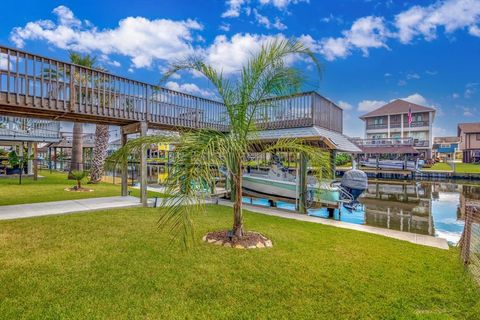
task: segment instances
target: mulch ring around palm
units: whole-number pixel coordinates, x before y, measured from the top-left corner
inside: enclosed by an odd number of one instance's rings
[[[95,190],[88,188],[84,188],[73,187],[69,188],[65,188],[64,190],[70,192],[92,192]]]
[[[273,246],[272,241],[267,238],[260,233],[248,231],[244,232],[244,236],[240,239],[234,236],[232,238],[229,233],[230,232],[223,230],[225,231],[216,231],[207,233],[203,238],[205,242],[221,246],[230,247],[241,249],[247,249],[268,248]]]

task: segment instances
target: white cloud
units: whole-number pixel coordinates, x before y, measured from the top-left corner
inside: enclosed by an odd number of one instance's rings
[[[439,74],[438,73],[438,71],[434,70],[426,70],[425,73],[432,76],[435,75]]]
[[[242,65],[250,58],[251,54],[260,49],[261,45],[274,39],[274,36],[259,35],[246,33],[247,34],[235,34],[230,39],[224,35],[220,35],[215,38],[213,44],[205,50],[205,53],[207,62],[219,70],[222,70],[224,74],[231,74],[239,71]],[[278,37],[283,37],[282,35],[278,35]]]
[[[242,6],[247,2],[244,0],[227,0],[226,3],[228,7],[226,11],[222,13],[222,17],[225,18],[230,18],[239,17]]]
[[[335,22],[333,23],[341,24],[343,23],[343,19],[340,17],[334,16],[333,14],[329,14],[331,15],[324,17],[320,19],[321,22],[328,23]]]
[[[469,27],[469,34],[471,34],[473,36],[480,37],[480,29],[477,25],[473,25]]]
[[[386,104],[386,102],[381,100],[364,100],[358,103],[358,111],[361,112],[369,112],[374,110]]]
[[[400,99],[416,104],[426,106],[428,106],[427,99],[420,94],[419,93],[415,93],[411,95]]]
[[[468,28],[471,35],[480,36],[480,33],[477,26],[480,18],[480,2],[477,0],[447,0],[445,1],[439,1],[429,6],[421,6],[417,5],[395,16],[395,25],[398,30],[398,37],[402,43],[409,43],[417,36],[425,38],[427,40],[432,40],[436,38],[438,28],[443,27],[446,33],[451,33],[460,29]]]
[[[354,107],[350,104],[344,101],[338,101],[338,106],[342,108],[344,110],[352,110],[353,108]]]
[[[222,18],[235,18],[241,15],[242,9],[248,16],[251,11],[251,7],[249,6],[251,2],[255,2],[261,6],[270,5],[274,7],[279,10],[283,11],[287,9],[289,5],[304,2],[308,3],[310,0],[260,0],[256,1],[244,0],[226,0],[226,4],[227,8],[222,14]]]
[[[408,82],[402,79],[400,79],[399,81],[398,79],[397,85],[400,86],[405,86],[407,83]]]
[[[403,100],[416,104],[424,106],[430,107],[436,110],[437,117],[438,116],[443,116],[444,114],[441,108],[437,105],[430,102],[422,95],[418,93],[415,93],[400,99]]]
[[[271,22],[269,18],[260,14],[257,9],[254,9],[253,12],[256,20],[258,24],[265,26],[268,29],[272,29],[283,30],[287,29],[287,26],[282,23],[278,17],[275,17],[275,21]]]
[[[385,72],[384,77],[390,77],[393,75],[390,73],[386,73]]]
[[[468,99],[472,97],[477,91],[477,90],[479,83],[467,83],[467,84],[465,88],[464,97]]]
[[[222,23],[219,27],[219,30],[226,32],[230,31],[230,26],[231,28],[230,24],[226,23]]]
[[[417,73],[408,73],[406,76],[406,78],[410,80],[411,79],[420,79],[420,75]]]
[[[474,116],[474,112],[473,114],[474,110],[473,109],[468,107],[464,107],[463,110],[463,114],[464,116],[468,116],[469,117]]]
[[[460,97],[461,96],[457,93],[453,93],[452,96],[453,99],[456,99]]]
[[[149,67],[154,59],[169,61],[193,53],[192,43],[194,39],[194,32],[203,28],[201,24],[194,20],[175,21],[166,19],[159,19],[151,20],[141,17],[130,17],[120,20],[117,27],[112,29],[98,29],[90,23],[81,23],[67,7],[61,6],[54,9],[53,13],[57,16],[57,23],[46,19],[27,23],[24,27],[13,28],[10,39],[19,47],[23,47],[27,40],[42,40],[62,49],[84,52],[98,51],[105,55],[118,54],[130,57],[135,68]]]
[[[327,60],[333,60],[337,58],[343,58],[349,55],[353,49],[357,49],[361,50],[364,56],[368,56],[369,49],[374,48],[388,48],[386,41],[389,35],[389,32],[384,23],[384,19],[380,17],[368,16],[357,19],[352,25],[350,29],[342,32],[343,36],[335,38],[331,37],[320,40],[321,52]]]
[[[165,84],[165,87],[171,90],[198,95],[202,96],[206,98],[213,98],[216,96],[215,95],[212,91],[199,88],[196,84],[190,83],[179,84],[179,83],[172,81],[170,81]]]
[[[309,2],[309,0],[260,0],[260,3],[263,5],[272,5],[278,9],[282,10],[287,8],[290,4],[296,4],[302,2]]]
[[[394,38],[398,39],[403,43],[410,43],[415,37],[422,37],[427,40],[432,40],[436,38],[438,29],[443,28],[447,34],[462,29],[467,29],[472,36],[480,37],[480,0],[439,0],[430,6],[424,6],[416,5],[396,15],[393,23],[386,22],[383,17],[365,16],[356,20],[348,30],[344,30],[341,37],[327,37],[319,41],[320,51],[327,60],[334,60],[338,58],[344,58],[351,54],[353,50],[358,49],[362,51],[364,56],[368,55],[370,48],[388,48],[387,41]],[[323,22],[328,22],[332,19],[328,17],[321,20]],[[393,25],[394,30],[389,30],[386,25]]]

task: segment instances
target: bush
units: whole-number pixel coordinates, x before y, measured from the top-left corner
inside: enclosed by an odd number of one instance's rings
[[[349,154],[343,153],[338,153],[335,158],[335,165],[337,166],[341,166],[346,164],[350,162],[351,160],[351,158]]]
[[[86,171],[74,170],[71,173],[71,177],[78,182],[77,183],[76,189],[81,189],[81,182],[88,174]]]

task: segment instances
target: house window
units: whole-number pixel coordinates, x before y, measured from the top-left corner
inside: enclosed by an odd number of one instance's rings
[[[476,140],[479,141],[480,141],[480,133],[477,133],[476,136]]]

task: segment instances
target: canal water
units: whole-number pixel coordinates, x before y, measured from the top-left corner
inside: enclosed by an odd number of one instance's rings
[[[356,224],[360,224],[444,238],[451,244],[456,244],[460,239],[464,225],[465,201],[469,199],[480,199],[480,184],[453,183],[447,182],[417,182],[402,184],[393,181],[391,182],[369,182],[368,190],[361,196],[360,201],[364,206],[354,212],[342,207],[341,211],[335,208],[333,218],[329,218],[328,212],[326,208],[308,210],[309,215],[321,218],[338,220]],[[263,206],[271,206],[272,202],[265,198],[254,198],[246,195],[242,200],[246,203]],[[279,208],[289,210],[295,210],[295,204],[289,202],[276,199],[274,204]]]
[[[480,200],[480,184],[469,181],[451,182],[424,181],[403,183],[394,180],[378,182],[370,181],[368,189],[360,198],[363,208],[352,212],[347,209],[335,210],[333,218],[329,218],[327,210],[324,208],[307,210],[309,215],[327,219],[333,219],[351,223],[360,224],[444,238],[451,244],[455,244],[459,241],[464,226],[465,202],[470,199]],[[276,207],[287,210],[295,210],[295,204],[283,199],[270,199],[266,197],[252,196],[245,194],[243,200],[246,203],[262,206],[271,206],[273,201]],[[162,165],[148,165],[148,184],[153,185],[162,184],[168,174],[168,168]],[[136,170],[132,170],[131,180],[132,184],[137,180],[134,174]]]

